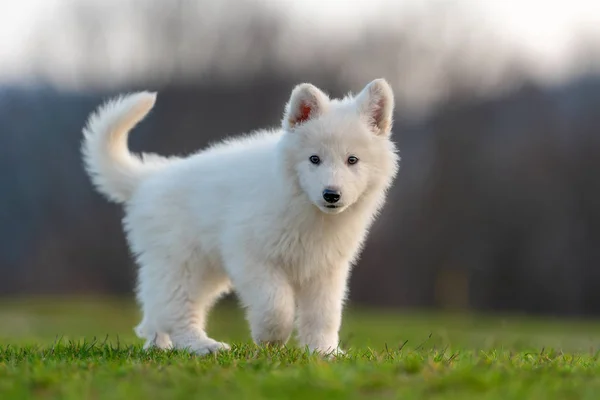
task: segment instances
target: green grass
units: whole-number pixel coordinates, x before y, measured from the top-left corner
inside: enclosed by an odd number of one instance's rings
[[[225,305],[218,307],[211,315],[209,333],[218,339],[233,343],[233,351],[205,357],[196,357],[180,352],[145,352],[131,330],[138,320],[137,308],[129,301],[68,299],[62,300],[33,299],[0,303],[0,399],[243,399],[266,398],[289,399],[376,399],[384,398],[429,399],[597,399],[600,392],[600,368],[599,364],[600,324],[573,320],[560,321],[517,317],[485,317],[473,315],[422,313],[399,313],[368,310],[349,310],[345,316],[341,339],[350,354],[339,359],[328,361],[295,348],[268,350],[252,346],[243,316],[237,308]]]

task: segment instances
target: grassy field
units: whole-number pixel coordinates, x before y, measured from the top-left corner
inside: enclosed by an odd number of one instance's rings
[[[293,348],[267,351],[253,346],[241,312],[236,307],[222,305],[211,314],[209,334],[234,344],[232,352],[202,358],[175,352],[143,352],[131,329],[139,317],[132,302],[115,300],[36,300],[6,301],[0,303],[0,399],[247,399],[264,398],[287,399],[376,399],[384,398],[427,399],[595,399],[600,396],[600,369],[598,361],[600,340],[600,324],[589,322],[421,313],[399,313],[349,309],[345,316],[342,338],[345,347],[350,349],[349,356],[333,361],[327,361]]]

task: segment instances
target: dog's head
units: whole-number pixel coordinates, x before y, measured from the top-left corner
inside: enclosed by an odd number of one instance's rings
[[[371,82],[356,96],[350,95],[343,99],[331,99],[322,91],[313,85],[304,83],[295,87],[287,104],[282,125],[284,133],[280,144],[284,162],[288,172],[293,174],[299,187],[307,196],[310,201],[324,213],[333,214],[341,213],[360,199],[368,192],[381,192],[386,190],[392,182],[397,170],[398,159],[395,146],[390,139],[394,101],[392,89],[384,79],[378,79]]]

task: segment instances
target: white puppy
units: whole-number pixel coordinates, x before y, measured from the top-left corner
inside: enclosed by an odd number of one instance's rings
[[[338,336],[351,265],[356,261],[370,226],[381,208],[398,169],[399,158],[394,144],[390,139],[394,102],[392,89],[384,79],[376,79],[369,84],[357,95],[333,100],[312,84],[301,84],[293,89],[280,130],[260,132],[228,140],[184,158],[167,158],[152,154],[137,156],[129,152],[127,145],[128,132],[150,111],[156,100],[155,93],[141,92],[108,101],[91,115],[84,130],[83,154],[86,168],[97,190],[112,201],[125,204],[124,225],[129,243],[139,265],[137,296],[143,310],[143,319],[135,331],[146,340],[146,346],[173,347],[203,354],[229,348],[227,344],[208,338],[205,329],[206,314],[217,299],[233,287],[246,310],[253,340],[259,344],[283,344],[289,339],[296,320],[299,343],[313,351],[338,352]]]

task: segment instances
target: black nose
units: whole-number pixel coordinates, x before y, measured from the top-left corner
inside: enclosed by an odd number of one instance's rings
[[[325,189],[323,192],[323,197],[327,203],[334,203],[338,202],[341,196],[341,194],[338,190]]]

